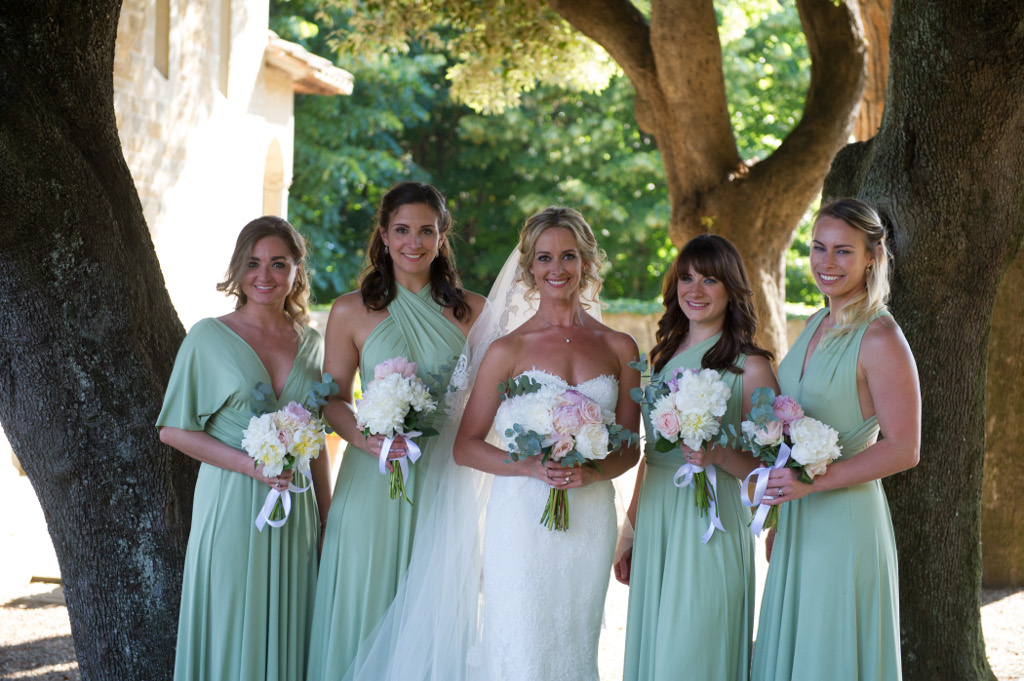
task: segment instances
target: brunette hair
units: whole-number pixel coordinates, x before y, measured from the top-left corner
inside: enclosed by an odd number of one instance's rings
[[[452,226],[452,219],[444,197],[439,190],[428,184],[412,181],[395,184],[383,197],[375,219],[375,224],[367,248],[367,265],[360,275],[360,289],[364,305],[371,310],[377,311],[385,309],[394,299],[397,294],[396,282],[391,258],[384,243],[382,232],[386,232],[394,214],[402,205],[417,204],[427,204],[436,214],[440,237],[448,236]],[[440,305],[453,308],[454,317],[459,320],[467,319],[471,311],[455,265],[455,261],[449,238],[443,238],[438,254],[430,265],[431,297]]]
[[[867,323],[879,312],[886,309],[890,290],[889,278],[891,257],[886,244],[886,232],[878,213],[866,203],[854,198],[841,198],[831,200],[822,205],[815,216],[815,226],[819,218],[827,216],[840,220],[863,234],[866,249],[874,258],[874,263],[868,267],[865,276],[865,288],[840,309],[834,311],[836,318],[835,326],[826,332],[824,338],[839,338]]]
[[[663,300],[666,310],[658,324],[656,343],[650,354],[652,369],[656,373],[665,366],[689,332],[689,321],[679,305],[677,283],[692,270],[702,275],[714,278],[723,283],[729,299],[720,340],[702,356],[701,367],[743,373],[734,363],[741,354],[763,356],[771,360],[772,353],[756,345],[753,339],[757,324],[757,314],[752,299],[752,293],[742,260],[736,248],[725,238],[711,234],[703,234],[692,239],[683,247],[665,278],[663,286]]]
[[[284,313],[299,330],[309,322],[309,301],[310,293],[307,273],[305,269],[306,245],[303,237],[288,221],[280,217],[267,215],[250,221],[240,232],[224,279],[216,285],[217,290],[236,297],[235,310],[239,309],[247,303],[247,297],[241,286],[255,244],[263,238],[274,236],[280,238],[286,245],[294,261],[296,272],[294,284],[284,303]]]
[[[582,262],[581,275],[579,287],[580,292],[586,291],[596,302],[602,283],[602,279],[599,273],[605,254],[598,246],[592,229],[580,213],[572,208],[552,206],[537,213],[528,218],[520,232],[519,246],[520,254],[519,262],[520,278],[526,286],[528,295],[536,294],[537,288],[536,281],[530,269],[536,254],[536,243],[541,234],[548,229],[559,227],[569,229],[574,235]]]

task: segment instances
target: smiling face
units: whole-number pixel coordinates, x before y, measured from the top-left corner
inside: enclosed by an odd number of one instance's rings
[[[729,301],[729,296],[724,283],[713,277],[702,274],[690,267],[688,271],[679,277],[677,284],[678,305],[691,324],[711,325],[719,327],[723,325]]]
[[[866,270],[876,262],[874,256],[868,248],[864,234],[840,219],[824,214],[815,222],[810,257],[811,269],[816,282],[823,294],[829,297],[831,306],[839,310],[854,296],[865,289]]]
[[[246,304],[266,305],[283,310],[285,301],[294,286],[298,268],[294,258],[285,241],[278,236],[267,236],[257,241],[254,245],[242,277],[241,288],[246,297]]]
[[[437,215],[431,205],[420,203],[400,205],[390,216],[387,230],[380,233],[393,262],[396,279],[409,289],[406,282],[425,283],[429,281],[430,267],[440,248],[444,238],[440,232]]]
[[[544,230],[535,241],[534,254],[530,269],[538,291],[542,298],[566,299],[578,297],[583,263],[575,236],[571,229],[561,227],[554,227]]]

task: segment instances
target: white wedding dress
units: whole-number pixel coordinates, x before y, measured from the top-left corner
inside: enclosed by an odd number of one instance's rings
[[[487,507],[483,554],[483,624],[482,677],[490,681],[598,681],[598,643],[617,532],[613,485],[609,480],[568,490],[569,530],[553,532],[539,522],[551,488],[538,479],[519,476],[495,476]],[[558,376],[534,369],[523,373],[542,384],[575,389],[607,410],[614,412],[618,394],[618,380],[611,375],[601,375],[574,387]]]

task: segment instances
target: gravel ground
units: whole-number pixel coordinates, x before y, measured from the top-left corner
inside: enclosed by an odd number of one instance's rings
[[[70,627],[62,591],[54,582],[59,573],[40,510],[28,481],[5,472],[6,462],[0,462],[0,485],[6,492],[0,496],[0,573],[0,681],[31,679],[37,681],[78,681],[80,676],[70,635]],[[1024,681],[1024,589],[983,590],[982,618],[989,661],[998,681]],[[628,588],[612,580],[609,590],[599,655],[602,681],[620,681],[624,643]],[[762,584],[766,565],[762,559],[757,564],[758,584]],[[617,486],[632,491],[632,480],[624,480]],[[628,499],[629,491],[623,495],[620,489],[620,497]],[[763,549],[759,546],[758,555],[763,557]]]

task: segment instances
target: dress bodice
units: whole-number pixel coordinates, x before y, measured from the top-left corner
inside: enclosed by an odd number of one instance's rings
[[[603,374],[587,380],[577,385],[572,385],[560,376],[538,369],[531,369],[523,372],[520,376],[526,376],[542,384],[542,390],[549,390],[553,392],[560,392],[566,389],[573,389],[595,402],[605,411],[614,413],[617,403],[619,384],[617,378],[609,374]]]

